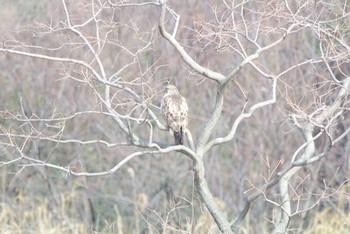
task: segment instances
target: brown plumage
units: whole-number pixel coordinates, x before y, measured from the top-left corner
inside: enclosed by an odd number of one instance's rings
[[[166,93],[162,100],[161,105],[161,109],[163,117],[166,123],[174,132],[175,145],[183,144],[184,133],[187,127],[188,123],[188,108],[187,103],[184,97],[178,92],[177,88],[173,85],[168,85],[166,88]]]

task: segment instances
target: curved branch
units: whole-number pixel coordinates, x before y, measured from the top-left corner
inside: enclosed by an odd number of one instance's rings
[[[73,63],[78,64],[88,69],[99,81],[109,83],[107,84],[111,84],[111,82],[103,81],[102,77],[99,74],[94,68],[87,63],[81,60],[73,59],[72,58],[60,57],[51,56],[40,54],[35,53],[27,52],[16,50],[4,48],[0,48],[0,52],[10,53],[14,54],[19,55],[36,58],[49,60],[52,61],[68,63]]]
[[[113,174],[119,170],[123,166],[132,159],[136,157],[148,154],[152,155],[157,154],[165,154],[174,151],[178,151],[182,153],[191,159],[195,161],[200,161],[200,158],[192,151],[188,148],[180,145],[178,146],[168,147],[164,149],[160,148],[157,144],[152,144],[148,147],[157,149],[156,150],[152,150],[140,151],[130,154],[108,171],[96,172],[77,172],[73,171],[69,168],[65,168],[65,167],[54,164],[48,163],[44,161],[26,156],[19,147],[16,147],[18,152],[20,153],[21,157],[11,161],[7,162],[0,162],[0,166],[10,164],[18,161],[24,159],[29,161],[29,164],[24,165],[24,167],[33,166],[41,166],[56,169],[64,172],[68,175],[79,176],[93,177],[102,176],[107,176]]]
[[[287,36],[287,35],[291,33],[293,29],[299,25],[299,23],[295,23],[290,26],[282,36],[273,42],[263,47],[261,47],[257,44],[254,41],[254,44],[259,48],[254,52],[256,53],[252,54],[244,59],[240,64],[231,71],[224,81],[225,82],[227,82],[233,78],[244,66],[248,64],[252,64],[252,61],[258,58],[260,58],[259,57],[261,53],[274,47],[281,43],[283,41],[284,41]]]
[[[165,28],[165,24],[166,4],[167,0],[161,0],[160,3],[161,7],[161,11],[159,19],[159,29],[161,34],[165,39],[171,43],[181,56],[184,62],[188,65],[195,71],[200,74],[212,80],[219,82],[225,80],[226,77],[223,74],[213,71],[202,66],[193,60],[187,53],[177,40],[171,34],[167,32]]]
[[[206,152],[216,145],[225,143],[231,140],[232,140],[236,133],[237,129],[239,125],[243,120],[248,118],[252,116],[255,111],[263,107],[274,104],[276,101],[277,80],[277,79],[278,78],[273,78],[272,91],[272,95],[271,99],[258,103],[252,106],[249,110],[249,111],[245,113],[241,113],[234,122],[229,133],[225,136],[220,138],[216,138],[209,142],[205,147],[204,152]]]
[[[208,139],[212,133],[214,128],[216,125],[221,115],[222,109],[223,107],[225,86],[218,85],[217,89],[216,100],[215,106],[212,114],[210,118],[207,122],[202,132],[198,141],[197,150],[196,152],[201,156],[206,152]]]
[[[219,228],[222,233],[233,233],[231,229],[231,225],[230,224],[227,220],[222,212],[218,207],[214,200],[213,196],[211,193],[206,181],[204,174],[204,165],[202,160],[200,159],[195,161],[194,169],[195,183],[197,189],[200,196],[202,200],[206,205],[207,208],[217,224]]]

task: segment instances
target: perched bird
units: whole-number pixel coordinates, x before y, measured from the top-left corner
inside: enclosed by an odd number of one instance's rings
[[[174,132],[175,145],[183,145],[184,140],[184,134],[188,124],[188,108],[186,100],[178,91],[174,85],[166,85],[166,93],[163,98],[161,104],[161,109],[163,117],[166,123]]]

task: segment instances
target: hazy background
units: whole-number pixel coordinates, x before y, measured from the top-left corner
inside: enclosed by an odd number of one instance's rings
[[[197,233],[207,233],[210,228],[212,221],[199,201],[194,189],[191,160],[181,155],[175,153],[167,155],[147,155],[135,158],[111,176],[86,178],[74,177],[60,171],[39,166],[24,166],[20,163],[0,165],[0,233],[90,233],[94,230],[104,233],[144,233],[160,231],[166,222],[170,227],[166,233],[177,233],[181,230]],[[103,85],[93,82],[89,83],[67,78],[66,73],[79,78],[86,76],[74,66],[46,60],[0,53],[0,106],[1,116],[0,161],[7,162],[19,156],[13,144],[18,145],[29,156],[78,171],[98,172],[108,170],[136,149],[132,147],[109,147],[103,144],[87,144],[55,142],[43,139],[26,139],[25,135],[59,135],[61,140],[74,139],[82,141],[98,139],[113,143],[124,141],[125,137],[112,118],[96,113],[78,115],[66,121],[63,131],[59,123],[34,122],[32,126],[20,120],[23,116],[38,118],[62,117],[85,111],[100,111],[104,109],[96,93]],[[315,103],[326,103],[334,97],[326,68],[316,64],[298,68],[281,77],[278,87],[278,98],[277,103],[260,110],[241,124],[234,140],[227,144],[213,148],[206,157],[206,178],[219,205],[231,218],[239,211],[244,192],[255,186],[261,187],[292,155],[303,142],[302,136],[287,117],[293,110],[293,103],[306,110],[313,110]],[[134,59],[129,53],[144,45],[139,40],[152,38],[152,45],[138,54],[139,61],[121,73],[125,82],[143,82],[143,86],[132,86],[152,105],[152,109],[160,116],[158,108],[164,89],[164,84],[169,80],[177,84],[182,95],[186,97],[190,112],[189,128],[196,140],[214,105],[215,93],[213,82],[191,72],[171,46],[159,34],[157,26],[158,8],[153,6],[105,10],[105,21],[113,19],[113,24],[101,24],[101,37],[109,35],[111,41],[100,55],[107,72],[111,74]],[[346,136],[339,145],[334,147],[327,158],[305,167],[290,184],[295,190],[295,204],[316,204],[314,208],[306,213],[307,221],[303,227],[305,233],[328,233],[326,228],[337,230],[342,227],[349,231],[349,187],[343,184],[349,177],[348,159],[349,153],[349,140]],[[64,19],[61,1],[16,1],[2,0],[0,11],[0,36],[6,44],[34,52],[57,56],[66,56],[89,60],[91,57],[75,35],[65,32],[45,34],[48,30],[44,25],[59,25]],[[208,1],[206,5],[200,1],[172,1],[171,6],[181,17],[177,38],[198,63],[226,74],[240,62],[238,55],[229,50],[206,46],[207,42],[194,31],[202,21],[215,22],[212,6],[218,1]],[[225,100],[220,126],[214,136],[224,135],[243,108],[246,97],[242,89],[249,94],[248,107],[256,102],[270,98],[270,83],[259,76],[251,67],[247,66],[239,74],[236,79],[241,88],[232,82]],[[278,73],[291,66],[295,61],[319,56],[318,41],[307,31],[302,30],[289,37],[280,45],[260,55],[259,63],[274,73]],[[269,232],[271,223],[274,219],[274,207],[261,196],[253,205],[241,228],[241,233]],[[89,1],[68,1],[73,20],[78,21],[90,16]],[[172,135],[156,130],[155,139],[159,141],[172,141]],[[127,99],[116,93],[115,104],[122,110]],[[266,198],[275,199],[279,195],[274,188],[266,193]],[[348,116],[344,115],[339,131],[349,126]],[[266,34],[261,43],[274,40],[274,34]],[[94,28],[87,26],[83,28],[84,32],[93,36]],[[5,137],[5,133],[17,134],[12,143]],[[299,229],[301,214],[290,227]],[[344,73],[350,74],[349,64],[342,64]],[[123,43],[129,52],[112,43]],[[35,46],[58,48],[50,51]],[[324,144],[325,137],[318,140],[320,145]],[[255,7],[261,7],[263,2]]]

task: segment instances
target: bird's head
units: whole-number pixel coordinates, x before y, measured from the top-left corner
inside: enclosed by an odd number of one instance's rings
[[[171,85],[167,85],[166,88],[166,92],[169,94],[178,94],[179,93],[176,87],[177,86]]]

